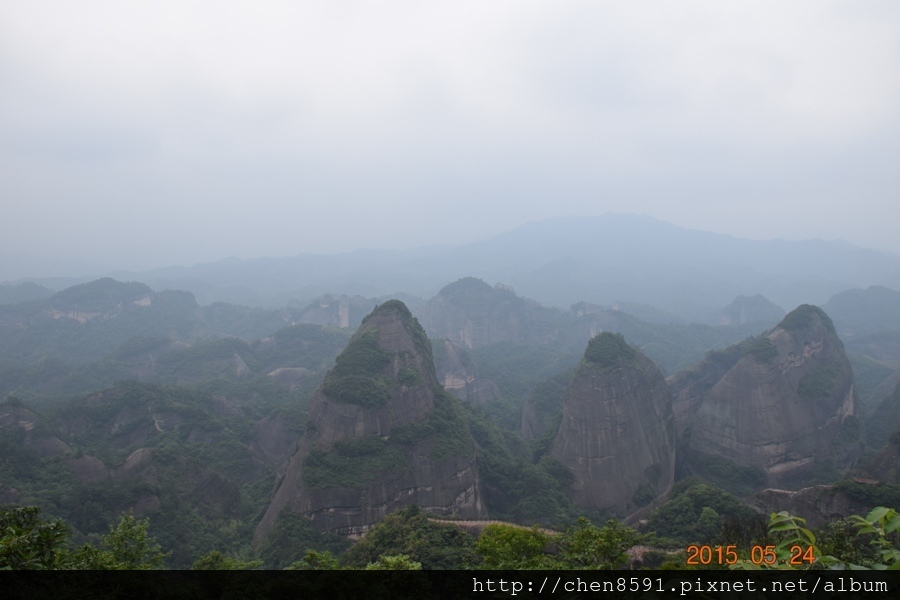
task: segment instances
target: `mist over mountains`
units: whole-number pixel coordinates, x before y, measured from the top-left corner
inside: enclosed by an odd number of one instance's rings
[[[407,518],[493,519],[565,529],[584,515],[598,524],[616,516],[685,543],[722,536],[732,519],[751,529],[757,510],[779,511],[786,502],[820,524],[893,500],[900,491],[894,461],[900,422],[900,303],[898,259],[840,242],[758,242],[681,229],[646,217],[611,215],[595,219],[563,219],[534,223],[480,243],[415,250],[220,262],[75,281],[35,279],[0,287],[0,504],[39,506],[84,538],[105,531],[123,510],[151,520],[152,531],[173,553],[168,566],[185,568],[214,548],[227,547],[277,568],[293,564],[310,548],[344,550],[347,539]]]
[[[709,321],[711,312],[728,304],[737,296],[761,294],[785,310],[803,303],[821,304],[840,291],[873,285],[900,289],[900,258],[840,241],[751,240],[681,228],[643,215],[609,214],[598,217],[567,217],[529,223],[495,237],[465,245],[428,247],[400,251],[360,250],[344,254],[245,259],[230,258],[186,267],[171,267],[139,272],[115,272],[107,274],[121,281],[138,280],[156,289],[180,289],[192,292],[201,305],[219,301],[270,308],[284,306],[292,300],[305,302],[327,293],[381,297],[401,292],[428,299],[448,282],[469,276],[512,286],[517,293],[546,305],[566,308],[579,301],[608,305],[623,301],[659,307],[684,320]],[[36,282],[56,290],[97,276],[78,279],[43,279]]]

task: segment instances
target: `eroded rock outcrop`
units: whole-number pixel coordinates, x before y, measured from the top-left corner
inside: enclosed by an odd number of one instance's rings
[[[591,340],[566,394],[562,422],[550,452],[571,470],[575,479],[571,491],[572,502],[581,507],[627,515],[668,490],[674,480],[675,426],[668,389],[662,373],[654,362],[627,344],[619,334],[602,333]]]
[[[316,299],[305,308],[296,320],[297,323],[303,323],[333,326],[344,328],[351,327],[357,327],[367,311],[373,306],[372,302],[358,295],[352,297],[345,295],[335,298],[329,295],[325,295]]]
[[[464,348],[448,340],[441,340],[433,344],[435,368],[438,379],[444,389],[459,399],[477,405],[486,404],[500,397],[500,392],[496,384],[491,380],[479,377],[477,366]]]
[[[264,538],[282,509],[307,517],[315,529],[349,535],[363,533],[369,526],[400,507],[415,504],[437,514],[476,518],[484,515],[480,494],[474,442],[469,434],[458,401],[441,388],[435,373],[430,343],[423,330],[402,302],[393,300],[378,306],[363,322],[312,399],[307,428],[268,509],[256,531],[256,542]]]
[[[719,352],[713,352],[699,365],[670,379],[676,414],[688,433],[686,464],[690,471],[708,475],[708,469],[726,470],[730,464],[755,469],[761,474],[758,484],[791,488],[816,469],[847,468],[858,456],[860,448],[852,369],[830,319],[819,307],[803,305],[790,313],[770,332]]]

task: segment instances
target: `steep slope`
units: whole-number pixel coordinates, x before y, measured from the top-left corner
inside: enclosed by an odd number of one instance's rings
[[[394,300],[382,304],[367,316],[312,399],[308,424],[297,453],[290,460],[283,480],[257,529],[255,541],[263,540],[282,509],[304,516],[317,530],[356,535],[394,510],[412,503],[439,514],[473,517],[483,516],[474,444],[466,426],[457,400],[442,390],[436,378],[430,343],[421,327],[402,302]]]
[[[435,367],[438,378],[445,390],[449,392],[459,399],[475,405],[482,405],[500,398],[500,392],[496,384],[492,381],[479,376],[477,366],[466,350],[448,340],[440,340],[433,345]]]
[[[709,476],[713,472],[736,472],[735,465],[756,470],[759,481],[747,485],[795,486],[818,471],[849,467],[859,454],[860,447],[852,369],[828,316],[818,307],[802,305],[786,316],[779,325],[766,334],[709,357],[688,373],[671,379],[674,403],[682,423],[689,423],[686,464],[692,472]]]
[[[866,419],[866,441],[870,448],[877,450],[883,447],[900,426],[900,383],[898,383],[891,394],[884,398],[873,410],[870,418]]]
[[[577,506],[627,515],[669,489],[674,479],[675,425],[668,389],[661,371],[651,360],[627,344],[619,334],[602,333],[590,341],[566,395],[562,421],[550,453],[569,468],[575,477],[570,496]]]
[[[344,328],[351,327],[357,328],[367,312],[373,306],[374,302],[360,296],[349,297],[345,295],[335,298],[329,295],[325,295],[316,299],[303,309],[297,317],[297,322],[333,326]]]

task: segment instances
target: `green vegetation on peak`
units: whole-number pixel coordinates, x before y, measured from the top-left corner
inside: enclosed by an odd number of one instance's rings
[[[123,283],[107,277],[90,282],[70,287],[51,296],[50,301],[51,305],[57,308],[75,309],[85,311],[98,311],[111,309],[122,302],[133,300],[146,294],[152,293],[152,289],[143,283],[135,282]]]
[[[374,408],[382,405],[389,399],[391,379],[385,372],[385,368],[389,365],[392,357],[390,353],[381,349],[378,344],[378,328],[370,327],[359,331],[353,336],[345,349],[336,359],[335,366],[326,374],[323,384],[323,392],[331,399],[337,402],[362,406],[368,408]]]
[[[631,363],[637,363],[637,351],[625,342],[624,337],[620,334],[608,332],[603,332],[590,340],[584,355],[585,360],[602,368],[610,368]]]
[[[751,355],[760,363],[771,363],[777,356],[777,346],[765,335],[748,337],[738,343],[725,348],[708,351],[706,355],[706,362],[713,365],[723,373],[729,370],[742,358],[747,355]]]
[[[412,319],[412,315],[407,306],[401,300],[391,299],[375,307],[370,314],[365,317],[362,322],[363,326],[371,319],[378,315],[386,315],[395,314],[405,322]]]
[[[380,304],[368,315],[363,319],[359,331],[366,330],[366,324],[370,324],[373,318],[398,318],[412,338],[417,351],[430,359],[432,358],[432,348],[424,329],[419,322],[417,318],[413,317],[407,306],[401,300],[393,299]]]
[[[439,295],[445,297],[457,298],[467,296],[474,294],[481,295],[488,294],[493,291],[492,287],[481,279],[473,277],[465,277],[445,286],[440,290]]]
[[[792,311],[779,323],[778,327],[788,331],[796,331],[805,329],[810,327],[814,324],[815,320],[819,320],[829,332],[836,335],[836,331],[833,323],[829,316],[820,308],[816,306],[807,304],[802,304]]]
[[[383,349],[379,343],[379,328],[375,323],[384,323],[383,318],[399,319],[412,339],[416,351],[423,356],[426,364],[432,363],[432,348],[424,330],[402,301],[390,300],[375,308],[363,321],[361,328],[353,336],[344,351],[337,357],[335,365],[326,375],[323,384],[323,392],[331,399],[341,403],[354,404],[367,408],[381,407],[389,398],[392,387],[397,383],[387,369],[394,355],[391,351]],[[411,384],[417,380],[417,374],[404,367],[399,374],[401,384]],[[410,354],[402,351],[402,355]]]

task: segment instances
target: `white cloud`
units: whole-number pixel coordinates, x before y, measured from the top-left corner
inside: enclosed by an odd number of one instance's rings
[[[38,252],[32,231],[44,231],[42,251],[93,247],[89,239],[116,238],[127,221],[129,202],[152,206],[154,230],[139,247],[149,247],[160,232],[171,232],[165,261],[189,262],[229,254],[257,255],[472,239],[542,216],[636,209],[687,225],[754,236],[826,234],[897,247],[888,223],[897,218],[897,145],[886,142],[898,133],[900,70],[900,6],[893,2],[515,2],[35,2],[0,6],[0,179],[0,192],[21,225],[6,233],[0,253],[10,247]],[[814,210],[852,200],[857,213]],[[383,209],[396,210],[407,222],[391,223]],[[779,209],[782,219],[752,216]],[[210,238],[185,232],[218,231]]]

